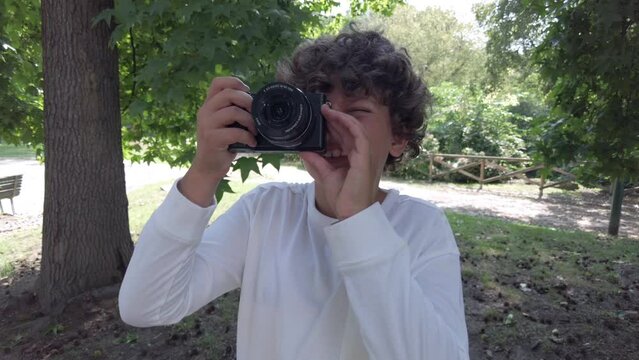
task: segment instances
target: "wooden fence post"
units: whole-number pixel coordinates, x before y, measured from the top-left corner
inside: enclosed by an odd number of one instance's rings
[[[480,166],[480,185],[479,189],[480,191],[483,187],[484,180],[485,162],[486,161],[485,159],[481,159]]]
[[[623,197],[624,197],[624,182],[623,178],[617,177],[614,181],[612,185],[611,208],[608,231],[609,235],[617,236],[619,231],[621,214]]]
[[[540,179],[539,192],[538,200],[539,199],[541,199],[543,195],[543,191],[545,183],[545,174],[542,172]]]
[[[433,155],[431,152],[429,155],[429,180],[432,184],[433,178]]]

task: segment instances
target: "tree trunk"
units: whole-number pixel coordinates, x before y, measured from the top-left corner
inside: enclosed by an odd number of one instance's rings
[[[620,178],[615,178],[612,187],[611,208],[611,212],[609,221],[608,234],[611,235],[617,236],[619,231],[621,214],[623,197],[624,197],[624,191],[623,187],[624,181]]]
[[[91,21],[100,11],[113,6],[113,0],[74,0],[70,1],[42,0],[45,139],[45,187],[41,271],[37,287],[38,296],[44,313],[58,314],[63,311],[68,299],[89,289],[120,282],[133,249],[128,224],[128,202],[126,194],[121,137],[117,52],[108,45],[111,30],[103,21],[93,28]]]

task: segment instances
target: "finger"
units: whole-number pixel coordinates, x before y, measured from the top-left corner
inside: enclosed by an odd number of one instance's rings
[[[312,152],[300,152],[300,156],[304,162],[307,170],[312,177],[317,180],[326,177],[334,168],[320,155],[316,153]]]
[[[231,128],[224,128],[210,133],[208,140],[212,143],[217,144],[216,148],[221,150],[222,149],[228,149],[228,146],[235,143],[239,143],[247,145],[254,148],[257,144],[255,137],[249,132],[243,129],[230,127]]]
[[[347,114],[332,109],[325,105],[322,108],[322,112],[328,121],[329,122],[336,122],[335,126],[342,126],[342,130],[346,130],[346,134],[351,135],[354,141],[353,147],[359,152],[366,151],[370,148],[369,142],[363,126],[357,119]],[[340,131],[344,137],[343,131]]]
[[[236,106],[228,106],[216,112],[207,112],[206,109],[201,109],[198,118],[200,119],[202,126],[212,126],[215,128],[219,128],[228,127],[237,123],[244,127],[253,134],[256,135],[257,133],[254,120],[250,114],[244,110]]]
[[[349,135],[347,130],[339,122],[335,121],[327,121],[327,127],[329,136],[328,139],[330,142],[331,148],[336,146],[343,151],[348,151],[348,146],[347,135],[349,138],[353,137]]]
[[[361,126],[358,120],[347,114],[334,110],[330,109],[330,112],[327,112],[325,116],[327,119],[327,126],[334,142],[335,140],[344,154],[350,153],[355,146],[355,141],[354,136],[348,128],[344,125],[343,121],[344,119],[348,120],[349,119]]]
[[[214,96],[225,88],[229,88],[247,92],[251,89],[239,79],[235,77],[217,77],[212,80],[207,93],[207,100]]]
[[[245,110],[250,113],[251,109],[252,101],[252,96],[246,92],[233,89],[229,88],[225,88],[216,95],[206,101],[206,103],[202,107],[209,109],[212,113],[226,107],[233,105],[237,106]]]

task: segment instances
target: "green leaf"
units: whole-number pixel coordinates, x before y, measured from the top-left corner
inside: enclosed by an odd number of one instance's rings
[[[101,21],[105,21],[110,27],[112,19],[114,15],[114,9],[105,9],[92,20],[92,26],[94,27]]]
[[[223,179],[219,184],[216,190],[215,198],[218,203],[221,201],[225,193],[234,193],[234,192],[230,186],[230,181],[227,179]]]
[[[270,154],[264,153],[259,156],[259,158],[261,161],[262,165],[262,169],[269,164],[279,171],[280,169],[281,159],[282,161],[283,155],[281,154]]]
[[[122,24],[126,24],[130,26],[135,22],[136,10],[136,6],[133,0],[120,0],[116,1],[114,9],[114,14],[118,22]]]
[[[128,109],[128,113],[131,117],[135,117],[140,115],[148,108],[148,104],[145,102],[138,99],[136,99],[129,105]]]
[[[240,171],[242,182],[245,182],[249,175],[251,171],[261,175],[260,170],[257,163],[259,159],[252,157],[242,157],[236,160],[233,166],[233,170],[239,169]]]
[[[160,15],[164,13],[170,6],[170,0],[154,0],[151,5],[150,8],[150,14],[155,15]]]

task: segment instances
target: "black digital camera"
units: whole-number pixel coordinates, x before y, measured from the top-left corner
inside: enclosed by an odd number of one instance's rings
[[[322,104],[326,103],[326,95],[319,93],[304,93],[300,89],[284,83],[274,82],[265,86],[255,94],[251,94],[253,98],[252,108],[251,110],[258,134],[256,135],[257,147],[250,147],[244,144],[236,143],[229,146],[229,151],[234,152],[291,152],[308,151],[321,152],[325,151],[326,137],[326,121],[320,111]]]

